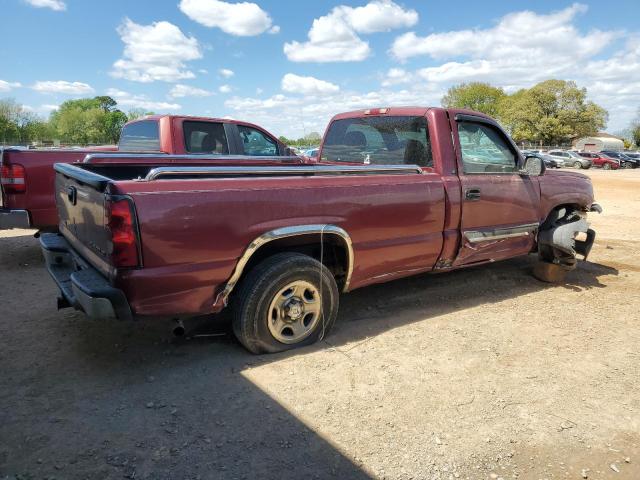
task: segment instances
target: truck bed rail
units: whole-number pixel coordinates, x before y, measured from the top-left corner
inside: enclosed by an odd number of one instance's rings
[[[268,176],[323,175],[360,174],[364,175],[373,174],[419,174],[423,173],[422,169],[416,165],[363,166],[353,165],[302,165],[298,166],[268,166],[264,167],[248,166],[198,166],[194,167],[186,166],[157,167],[150,170],[144,180],[150,181],[170,177],[211,176]]]

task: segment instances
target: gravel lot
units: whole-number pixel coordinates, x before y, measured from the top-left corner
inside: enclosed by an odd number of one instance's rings
[[[37,242],[29,231],[0,232],[0,478],[115,479],[301,478],[478,479],[516,478],[640,479],[640,254],[640,170],[609,171],[588,171],[605,214],[591,217],[598,236],[590,260],[571,273],[565,285],[549,286],[530,276],[534,258],[522,258],[480,268],[433,276],[426,275],[364,289],[343,296],[337,327],[324,343],[292,353],[257,357],[247,354],[227,332],[223,321],[196,327],[201,336],[172,343],[167,323],[95,323],[72,311],[55,311],[56,290],[43,267]]]

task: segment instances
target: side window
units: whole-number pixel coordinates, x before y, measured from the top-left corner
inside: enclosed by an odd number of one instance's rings
[[[392,165],[413,164],[425,167],[433,167],[433,162],[426,118],[421,116],[414,117],[408,116],[368,116],[335,120],[330,125],[326,135],[322,153],[322,161],[380,165]]]
[[[238,129],[243,146],[245,155],[256,156],[278,156],[278,149],[276,141],[268,137],[258,130],[247,126],[238,125]]]
[[[183,124],[183,130],[185,142],[185,150],[190,153],[203,154],[227,154],[229,153],[227,140],[223,124],[218,122],[185,121]]]
[[[502,135],[495,129],[490,126],[471,122],[458,122],[458,129],[464,172],[473,174],[482,173],[511,173],[516,171],[516,156]]]

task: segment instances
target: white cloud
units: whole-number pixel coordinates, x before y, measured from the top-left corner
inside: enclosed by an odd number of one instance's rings
[[[94,89],[89,84],[81,82],[55,81],[37,81],[32,87],[33,90],[43,93],[56,93],[74,95],[85,95],[94,93]]]
[[[229,78],[235,75],[234,71],[231,70],[226,68],[222,68],[218,70],[218,71],[221,76],[225,78]]]
[[[269,29],[268,32],[270,34],[276,34],[280,32],[280,26],[276,25],[275,25]]]
[[[385,87],[388,87],[394,85],[411,82],[413,79],[413,75],[405,70],[400,68],[392,68],[387,71],[381,84]]]
[[[288,73],[283,76],[281,83],[281,87],[283,91],[288,92],[304,94],[319,94],[334,93],[340,90],[339,86],[332,83],[309,76],[300,76],[290,73]]]
[[[23,0],[27,3],[35,7],[40,8],[48,8],[55,11],[62,11],[66,10],[66,5],[64,1],[58,0]]]
[[[14,88],[18,88],[22,86],[19,82],[9,82],[2,80],[0,80],[0,92],[6,92],[10,91]]]
[[[226,94],[231,92],[232,91],[232,87],[229,85],[227,84],[219,86],[219,90],[220,92]]]
[[[284,44],[284,52],[289,60],[296,62],[337,62],[360,61],[368,57],[371,52],[368,42],[362,40],[357,34],[366,34],[413,26],[418,22],[418,14],[413,10],[406,10],[390,0],[374,0],[364,6],[356,8],[342,5],[333,8],[330,13],[314,20],[311,28],[308,33],[308,41],[302,42],[295,41]]]
[[[425,105],[433,105],[438,103],[442,93],[435,87],[420,84],[419,88],[396,91],[387,89],[365,92],[350,91],[321,94],[291,95],[277,94],[267,98],[233,96],[225,102],[225,107],[233,111],[233,116],[239,118],[249,118],[276,134],[296,138],[312,131],[322,132],[333,115],[340,112],[364,108],[397,106],[410,104]]]
[[[157,80],[171,82],[195,77],[194,73],[187,69],[186,62],[202,58],[202,50],[196,38],[184,35],[178,27],[166,21],[155,22],[150,25],[140,25],[126,18],[117,30],[125,46],[122,58],[114,62],[111,76],[139,82],[152,82]]]
[[[343,13],[348,22],[356,32],[365,34],[378,32],[389,31],[395,29],[411,27],[417,23],[419,18],[418,13],[414,10],[406,10],[390,0],[375,0],[362,7],[358,7],[354,8],[345,6],[338,7]]]
[[[174,103],[163,102],[150,100],[146,95],[137,95],[121,90],[111,88],[106,91],[106,94],[112,97],[117,102],[119,107],[138,108],[153,111],[169,112],[181,109],[181,105]]]
[[[425,37],[419,37],[412,31],[397,37],[391,48],[391,54],[401,61],[415,56],[427,55],[435,59],[442,59],[460,56],[469,56],[473,58],[502,59],[508,56],[533,55],[544,57],[587,57],[598,53],[614,39],[617,34],[595,30],[583,36],[571,23],[577,15],[586,12],[587,6],[577,3],[562,10],[548,14],[540,14],[530,11],[516,12],[503,16],[494,28],[485,29],[463,30],[431,34]]]
[[[214,95],[214,92],[203,89],[182,84],[175,84],[168,94],[171,98],[194,97],[205,97]]]
[[[229,34],[239,36],[255,36],[265,32],[274,33],[279,32],[279,27],[272,25],[272,20],[268,13],[261,9],[257,4],[248,2],[230,3],[218,0],[180,0],[179,9],[192,20],[208,27],[216,27]]]

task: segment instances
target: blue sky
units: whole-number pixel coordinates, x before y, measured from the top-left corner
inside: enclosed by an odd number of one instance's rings
[[[640,108],[640,6],[637,0],[614,0],[606,2],[513,1],[455,2],[373,0],[369,1],[287,1],[225,2],[218,0],[125,1],[55,0],[2,0],[3,41],[0,47],[0,97],[12,97],[44,116],[66,99],[110,93],[124,110],[143,108],[154,111],[246,119],[259,123],[278,135],[299,136],[314,130],[321,132],[332,114],[349,109],[404,104],[437,105],[448,86],[465,81],[488,81],[512,91],[551,77],[572,80],[587,88],[591,97],[610,111],[609,131],[623,130]]]

